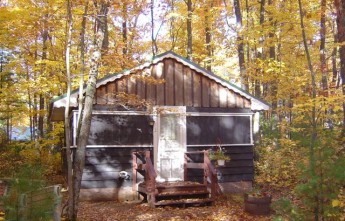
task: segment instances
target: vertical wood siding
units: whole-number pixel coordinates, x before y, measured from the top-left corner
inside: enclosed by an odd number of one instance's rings
[[[110,104],[114,104],[116,94],[122,92],[136,95],[140,99],[144,99],[151,102],[153,105],[170,106],[208,107],[237,108],[250,108],[250,100],[234,92],[201,74],[180,63],[173,59],[165,59],[163,61],[128,76],[124,76],[114,82],[110,82],[106,85],[101,86],[97,89],[95,101],[99,105]],[[164,82],[157,84],[143,79],[143,76],[151,76],[153,79],[164,80]]]

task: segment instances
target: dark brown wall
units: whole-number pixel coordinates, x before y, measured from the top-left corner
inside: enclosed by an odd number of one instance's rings
[[[159,63],[154,65],[153,65],[137,74],[133,74],[129,76],[124,76],[114,82],[111,82],[98,88],[96,94],[96,103],[101,105],[106,104],[114,104],[115,95],[121,92],[124,92],[128,94],[134,94],[138,96],[138,98],[151,101],[153,105],[172,106],[206,107],[240,108],[250,108],[250,100],[234,92],[199,73],[180,63],[173,59],[166,59]],[[153,77],[154,79],[165,80],[165,83],[157,84],[150,83],[147,79],[143,80],[141,73],[147,76]]]
[[[132,155],[131,155],[133,151],[139,151],[150,150],[153,155],[153,149],[148,147],[137,147],[115,148],[108,147],[106,148],[87,148],[85,160],[85,167],[83,171],[82,181],[81,186],[83,189],[100,188],[118,188],[132,186]],[[130,175],[130,179],[128,180],[121,179],[119,176],[119,171],[126,171]],[[137,174],[138,182],[143,181],[143,177],[138,173]],[[66,161],[64,163],[64,169],[66,169]],[[63,150],[63,155],[65,156],[66,152]],[[64,162],[66,157],[64,157]],[[66,173],[68,171],[63,171]]]
[[[222,146],[223,150],[225,154],[230,156],[231,160],[226,162],[224,166],[216,167],[218,173],[219,183],[230,182],[248,181],[252,181],[254,176],[253,174],[254,170],[253,161],[253,146]],[[202,182],[203,178],[203,170],[197,169],[189,169],[187,176],[189,181],[197,181]],[[187,151],[201,151],[206,148],[200,147],[187,147]],[[192,160],[195,162],[203,162],[203,156],[201,155]]]

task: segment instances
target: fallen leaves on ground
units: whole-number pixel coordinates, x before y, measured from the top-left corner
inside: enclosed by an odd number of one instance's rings
[[[77,220],[84,221],[158,221],[162,220],[167,221],[193,221],[191,220],[200,221],[204,220],[207,221],[232,221],[241,220],[239,221],[247,220],[264,221],[271,220],[270,216],[256,216],[245,213],[243,209],[243,199],[242,195],[224,195],[216,200],[213,206],[193,207],[182,208],[174,207],[166,207],[150,208],[147,203],[133,202],[117,202],[113,201],[103,202],[81,202]]]

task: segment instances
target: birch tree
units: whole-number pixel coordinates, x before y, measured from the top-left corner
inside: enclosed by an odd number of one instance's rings
[[[81,118],[82,118],[81,123],[79,134],[77,141],[77,147],[75,155],[73,185],[74,195],[73,216],[72,220],[77,220],[78,207],[79,203],[79,197],[81,184],[81,180],[85,164],[85,152],[90,130],[91,120],[93,105],[94,98],[96,87],[96,83],[100,62],[102,51],[101,51],[106,30],[106,21],[107,17],[105,16],[107,13],[109,5],[109,1],[98,1],[94,0],[93,3],[96,10],[94,20],[95,24],[94,35],[94,40],[91,51],[90,62],[90,68],[88,76],[88,79],[85,90],[85,98],[83,110]]]

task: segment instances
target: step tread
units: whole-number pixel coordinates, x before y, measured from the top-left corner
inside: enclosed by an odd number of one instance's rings
[[[183,196],[194,195],[198,195],[209,194],[209,191],[205,190],[203,191],[180,191],[166,192],[158,193],[158,196],[179,196],[179,195]]]
[[[197,182],[187,181],[178,181],[174,182],[157,182],[156,185],[158,187],[166,187],[170,188],[168,187],[184,186],[189,187],[200,186],[204,186],[206,185]]]
[[[158,188],[164,189],[175,188],[200,188],[205,187],[207,186],[203,184],[187,185],[167,185],[169,186],[163,185],[159,185],[159,184],[155,186]]]
[[[213,201],[212,199],[208,198],[206,199],[190,199],[172,200],[162,200],[155,203],[156,206],[176,205],[187,204],[199,204],[212,203]]]

